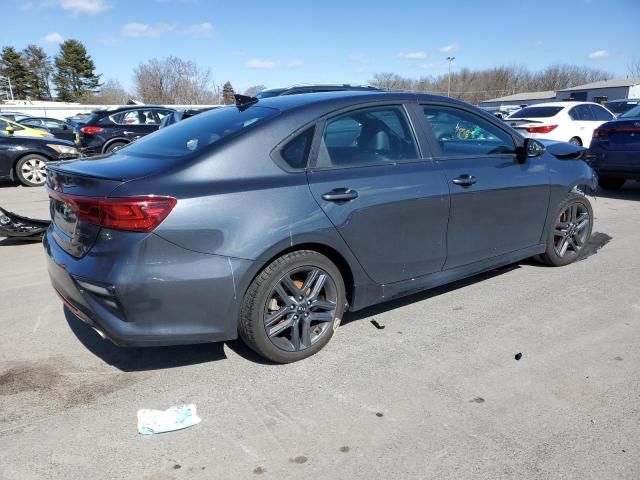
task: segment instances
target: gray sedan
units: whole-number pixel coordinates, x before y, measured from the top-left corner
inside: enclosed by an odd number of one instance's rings
[[[230,340],[239,334],[255,351],[275,362],[293,362],[316,353],[329,342],[347,309],[352,311],[534,256],[549,265],[560,266],[575,261],[592,232],[593,212],[584,190],[595,188],[596,176],[582,158],[583,148],[563,143],[544,143],[523,137],[502,121],[465,103],[437,96],[381,92],[333,92],[259,99],[237,96],[237,104],[210,111],[145,137],[118,152],[95,159],[81,159],[49,166],[47,183],[51,200],[52,223],[44,240],[52,284],[69,310],[118,345],[166,345]]]

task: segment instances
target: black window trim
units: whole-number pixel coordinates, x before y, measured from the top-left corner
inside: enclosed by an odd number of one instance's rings
[[[312,156],[318,131],[318,122],[314,120],[314,121],[307,123],[290,134],[288,135],[271,150],[270,155],[275,164],[287,173],[304,173],[309,168],[310,160]],[[312,127],[314,130],[305,167],[297,168],[293,167],[286,161],[282,155],[282,150],[293,140],[298,136],[303,134]]]
[[[489,119],[482,111],[478,112],[460,105],[454,105],[445,102],[431,101],[422,102],[417,103],[421,110],[421,119],[424,124],[425,132],[431,149],[434,153],[433,160],[437,162],[478,158],[485,158],[516,157],[518,148],[524,144],[524,138],[516,131],[508,127],[502,122],[498,123],[491,114]],[[426,106],[433,106],[444,107],[465,112],[480,117],[503,132],[511,138],[513,143],[514,148],[513,152],[507,153],[485,154],[479,154],[449,155],[445,156],[442,151],[439,144],[434,135],[429,122],[424,116],[422,108]]]
[[[369,168],[410,164],[415,163],[421,163],[428,160],[423,153],[423,145],[421,141],[420,133],[415,124],[409,107],[413,102],[409,100],[399,100],[393,101],[386,100],[378,101],[368,102],[341,108],[324,115],[318,119],[317,126],[311,150],[307,164],[307,169],[312,170],[324,171],[333,170],[343,170],[357,168]],[[320,143],[324,135],[326,123],[334,118],[341,116],[350,112],[372,108],[382,108],[384,107],[400,107],[404,113],[418,153],[418,157],[414,159],[382,163],[378,164],[371,164],[336,166],[317,166]]]

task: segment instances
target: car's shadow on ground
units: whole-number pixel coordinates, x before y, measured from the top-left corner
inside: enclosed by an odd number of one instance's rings
[[[86,324],[64,306],[64,313],[69,326],[80,342],[92,353],[107,363],[125,372],[156,370],[179,367],[222,360],[227,358],[224,349],[225,344],[238,355],[252,362],[264,364],[270,363],[251,350],[240,340],[224,342],[177,346],[129,348],[117,346],[107,340],[101,338],[90,326]]]
[[[606,190],[599,187],[595,195],[596,199],[599,197],[612,199],[629,200],[640,200],[640,182],[628,180],[621,189],[611,190]]]
[[[2,180],[1,182],[0,180],[0,190],[1,188],[18,187],[19,185],[19,184],[15,182]]]
[[[64,306],[65,317],[72,331],[83,345],[92,353],[107,363],[123,371],[141,371],[165,369],[223,360],[227,358],[224,349],[225,345],[235,353],[249,361],[262,364],[274,364],[252,351],[239,339],[234,341],[178,346],[133,348],[119,347],[102,338],[88,325],[83,322]],[[525,266],[549,268],[533,259],[529,259],[486,272],[442,286],[376,305],[354,312],[345,313],[342,323],[344,325],[418,302],[463,288],[507,273]],[[577,261],[583,260],[596,253],[613,239],[605,233],[594,232]]]

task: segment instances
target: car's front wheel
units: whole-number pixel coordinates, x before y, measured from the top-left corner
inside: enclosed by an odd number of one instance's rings
[[[15,169],[16,176],[20,182],[26,186],[35,187],[44,185],[46,178],[46,165],[47,159],[41,155],[31,154],[20,159],[17,163]]]
[[[584,195],[572,193],[560,203],[548,235],[546,252],[539,256],[543,262],[552,266],[563,266],[573,262],[578,258],[583,248],[590,239],[593,225],[593,211],[590,202]]]
[[[340,322],[345,309],[346,302],[344,281],[338,268],[329,258],[315,251],[301,250],[288,253],[275,260],[261,271],[254,280],[245,294],[239,320],[239,332],[241,337],[249,347],[267,359],[279,363],[288,363],[303,359],[316,353],[329,342]]]

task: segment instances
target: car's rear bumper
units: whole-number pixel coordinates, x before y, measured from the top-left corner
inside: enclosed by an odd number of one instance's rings
[[[50,228],[43,240],[48,262],[48,270],[53,287],[71,312],[98,331],[104,337],[121,346],[155,346],[199,343],[229,340],[237,337],[238,304],[242,299],[238,296],[236,281],[251,265],[250,261],[193,252],[174,245],[152,234],[133,245],[128,255],[113,250],[113,246],[95,247],[85,257],[78,259],[66,253],[54,240]]]
[[[600,147],[592,145],[588,157],[588,162],[593,169],[601,176],[631,179],[640,179],[640,151],[611,151],[605,150]]]

